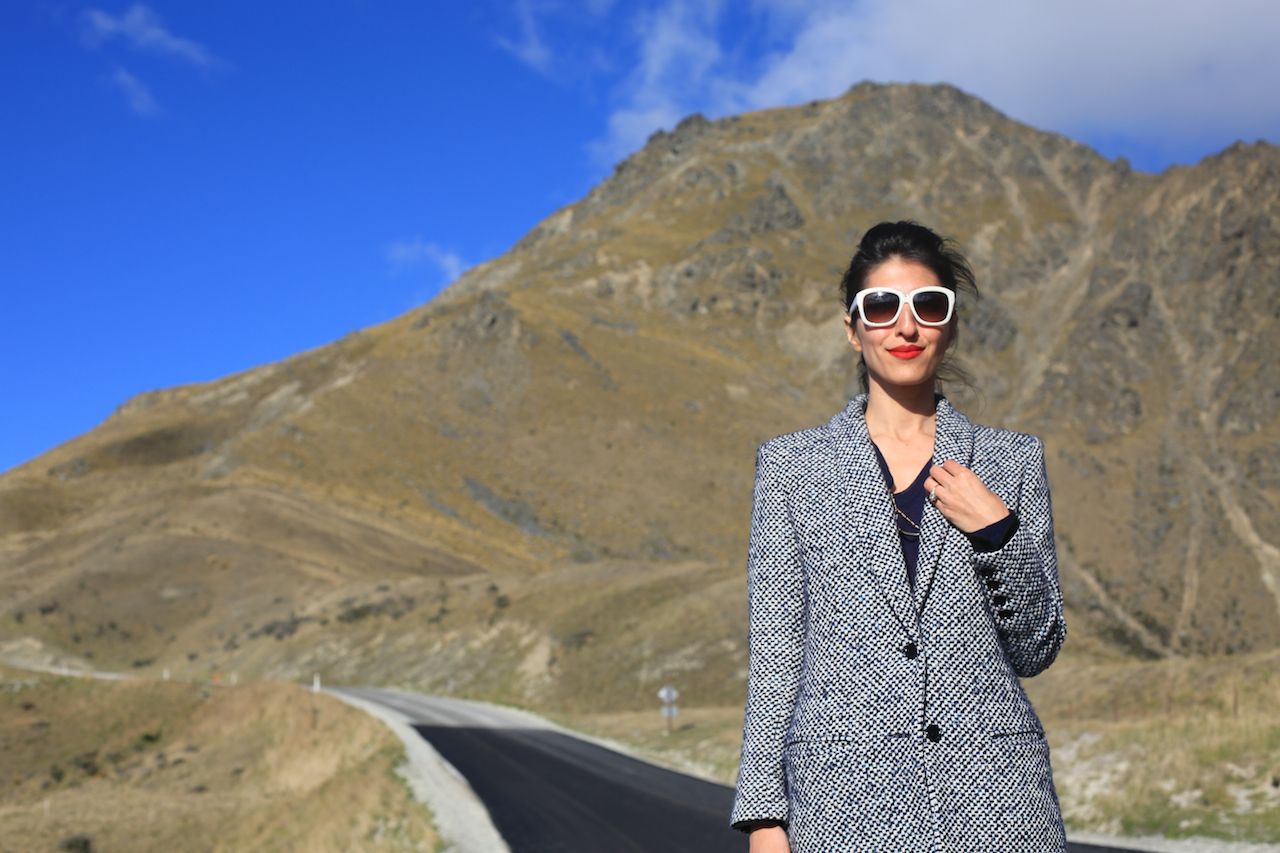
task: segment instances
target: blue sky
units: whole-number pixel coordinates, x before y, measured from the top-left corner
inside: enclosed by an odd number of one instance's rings
[[[696,110],[714,116],[837,95],[861,79],[954,83],[1022,121],[1066,134],[1148,170],[1194,161],[1239,139],[1280,141],[1280,101],[1271,90],[1280,78],[1280,6],[1255,0],[1098,2],[747,0],[476,0],[466,3],[335,0],[253,3],[236,0],[65,3],[7,0],[0,8],[0,336],[0,471],[93,427],[125,399],[143,390],[212,379],[330,341],[426,302],[465,267],[501,253],[553,209],[576,200],[651,133]]]

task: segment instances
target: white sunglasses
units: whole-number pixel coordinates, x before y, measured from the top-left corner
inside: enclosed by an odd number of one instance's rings
[[[897,323],[904,305],[909,304],[915,319],[919,324],[927,326],[942,326],[951,321],[955,302],[955,293],[949,289],[941,286],[924,286],[906,293],[896,289],[886,288],[865,289],[857,293],[850,314],[861,318],[865,326],[872,328],[892,326]]]

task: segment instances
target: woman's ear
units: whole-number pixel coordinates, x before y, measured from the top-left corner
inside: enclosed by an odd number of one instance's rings
[[[849,342],[855,351],[862,353],[862,345],[857,333],[855,318],[851,314],[846,316],[844,321]]]

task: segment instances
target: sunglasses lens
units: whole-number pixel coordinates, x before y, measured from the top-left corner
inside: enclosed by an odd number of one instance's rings
[[[889,291],[872,291],[865,294],[862,304],[864,322],[874,324],[882,324],[891,322],[899,310],[899,297],[896,293]]]
[[[922,323],[941,324],[947,319],[950,301],[945,294],[937,292],[916,293],[913,298],[913,305],[916,315]]]

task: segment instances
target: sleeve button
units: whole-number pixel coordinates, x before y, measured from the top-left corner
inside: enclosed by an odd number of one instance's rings
[[[903,654],[907,659],[912,660],[916,659],[918,655],[918,648],[914,642],[909,642],[901,650]]]

